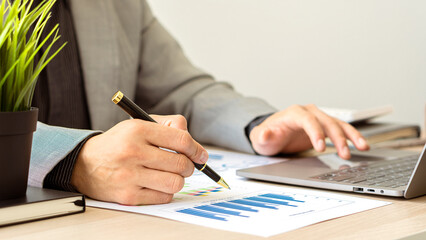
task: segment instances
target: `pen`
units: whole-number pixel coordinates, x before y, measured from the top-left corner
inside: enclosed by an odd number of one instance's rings
[[[112,99],[113,102],[120,107],[127,113],[132,117],[136,119],[141,119],[146,121],[157,122],[152,118],[143,110],[131,100],[125,96],[121,91],[117,91],[114,95]],[[218,184],[228,189],[230,189],[229,185],[225,181],[225,180],[206,164],[201,164],[193,162],[193,163],[197,169],[205,174]],[[176,151],[172,151],[176,153]]]

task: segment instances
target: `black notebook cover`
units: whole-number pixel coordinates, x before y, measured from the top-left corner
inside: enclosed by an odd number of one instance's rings
[[[0,227],[9,225],[37,220],[66,215],[84,212],[85,210],[85,200],[84,195],[78,193],[74,193],[54,190],[31,187],[28,187],[26,197],[1,201],[0,202]]]

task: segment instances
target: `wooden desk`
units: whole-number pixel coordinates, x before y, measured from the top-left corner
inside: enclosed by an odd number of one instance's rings
[[[85,213],[51,219],[30,223],[0,228],[0,239],[53,239],[57,240],[76,239],[159,239],[163,240],[180,239],[226,240],[231,239],[265,239],[260,237],[208,228],[151,216],[93,208],[88,207]],[[396,239],[426,230],[426,196],[409,200],[387,197],[373,196],[351,193],[342,193],[354,196],[393,202],[393,204],[344,217],[327,221],[271,237],[270,239],[391,239]]]

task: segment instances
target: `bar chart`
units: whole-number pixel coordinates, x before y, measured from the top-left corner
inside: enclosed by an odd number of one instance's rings
[[[243,221],[248,222],[265,218],[269,218],[279,216],[281,217],[285,215],[289,217],[313,214],[318,211],[334,208],[354,203],[351,201],[333,198],[302,194],[289,193],[279,193],[264,192],[257,194],[243,197],[230,199],[225,201],[213,201],[198,205],[185,208],[174,209],[176,213],[189,215],[204,219],[226,222],[233,221]]]
[[[279,210],[278,206],[299,207],[296,205],[290,203],[293,202],[302,203],[305,201],[297,200],[289,196],[277,194],[273,194],[269,193],[256,196],[233,200],[225,202],[214,203],[207,205],[203,205],[192,208],[188,208],[176,211],[178,212],[196,216],[201,217],[213,219],[223,221],[227,221],[227,217],[232,216],[244,217],[248,218],[249,216],[243,213],[258,213],[260,209],[270,209]]]

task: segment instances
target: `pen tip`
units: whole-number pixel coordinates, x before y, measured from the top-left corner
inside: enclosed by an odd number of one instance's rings
[[[227,184],[223,178],[221,178],[217,183],[222,186],[230,190],[231,189],[229,185]]]

